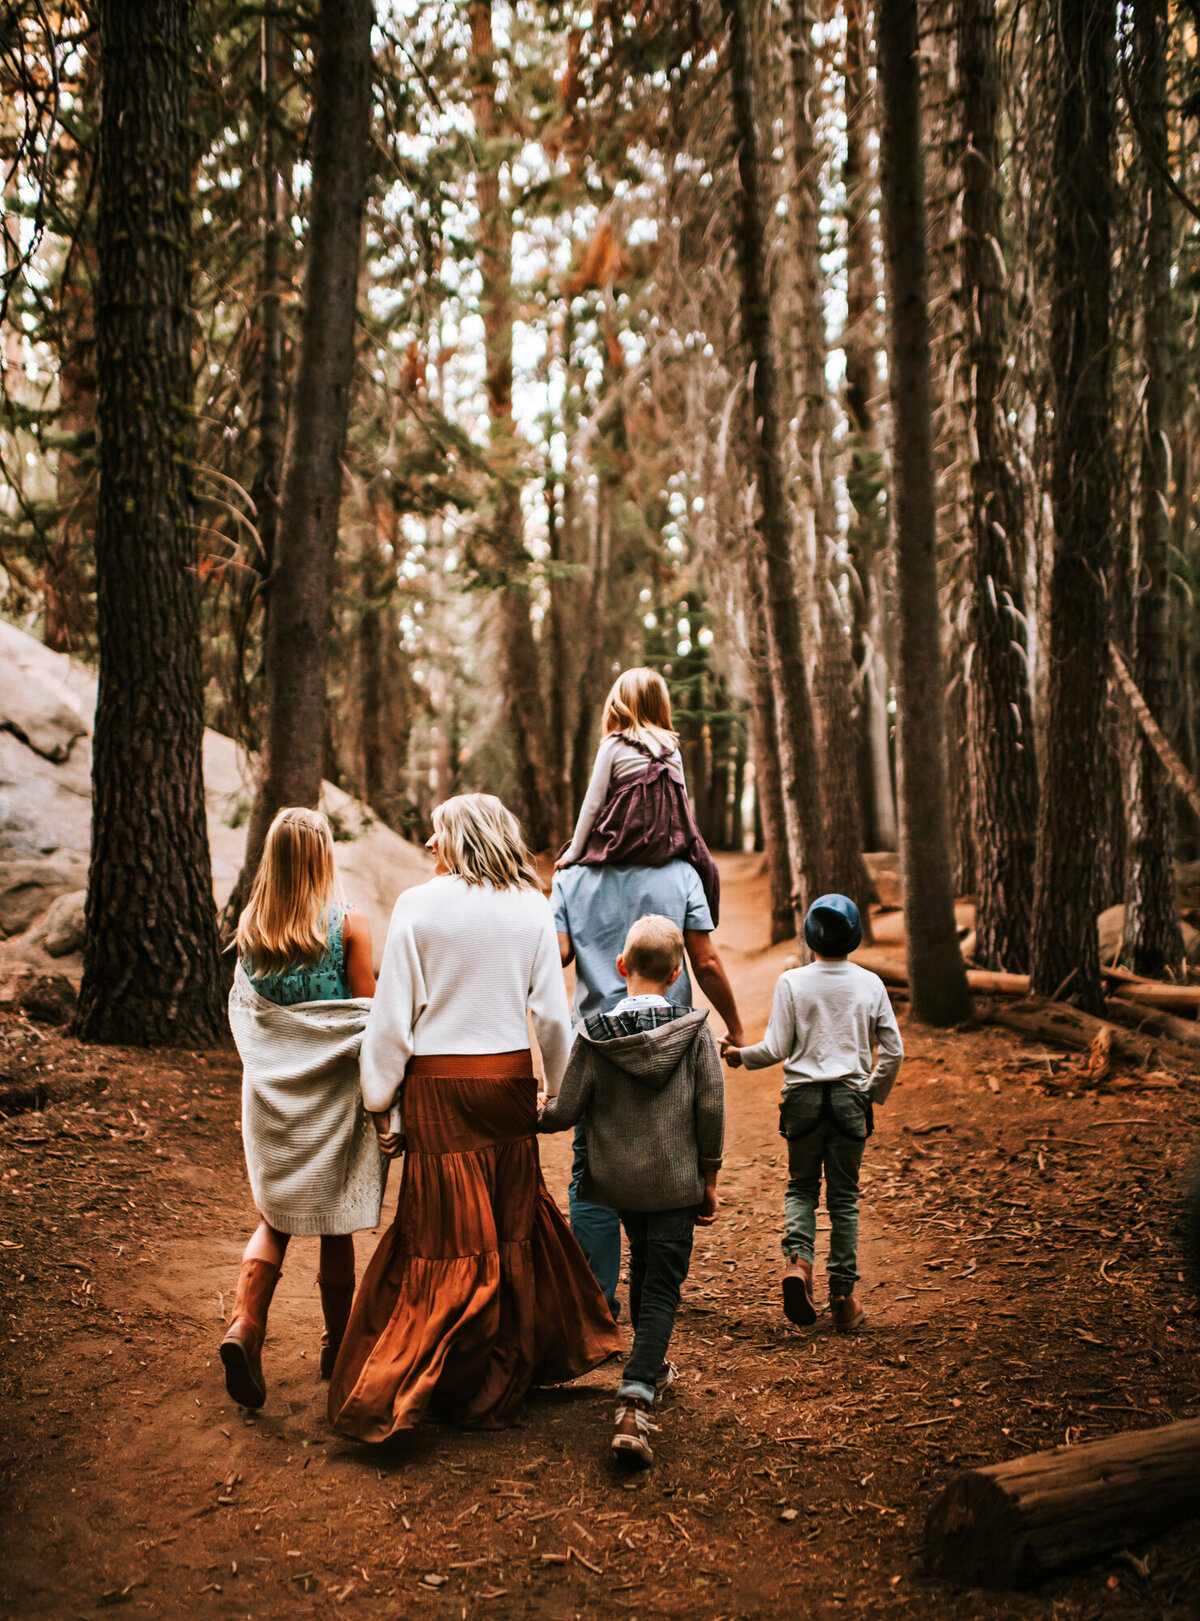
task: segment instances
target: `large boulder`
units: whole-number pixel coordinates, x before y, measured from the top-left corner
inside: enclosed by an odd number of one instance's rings
[[[1100,958],[1103,964],[1110,964],[1117,960],[1120,952],[1124,927],[1125,907],[1119,904],[1105,909],[1098,917],[1098,929]],[[1190,964],[1200,963],[1200,931],[1185,920],[1181,919],[1181,927],[1186,962]]]
[[[91,731],[97,684],[92,671],[0,620],[0,960],[76,977],[81,967],[82,913],[89,857],[91,800]],[[362,908],[371,924],[377,967],[395,899],[405,889],[433,875],[427,852],[388,829],[363,805],[332,784],[323,784],[322,805],[334,824],[338,865],[349,904]],[[205,732],[203,757],[214,894],[218,907],[225,905],[241,867],[253,788],[251,766],[234,741],[210,730]]]

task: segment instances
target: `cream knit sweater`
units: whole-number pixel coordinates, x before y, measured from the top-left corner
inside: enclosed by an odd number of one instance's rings
[[[570,1043],[568,1007],[551,907],[539,890],[470,885],[458,876],[444,875],[404,892],[395,904],[383,955],[378,984],[361,1049],[361,1082],[364,1101],[372,1113],[388,1110],[397,1094],[410,1056],[501,1053],[530,1049],[527,1012],[533,1020],[549,1095],[558,1094]]]

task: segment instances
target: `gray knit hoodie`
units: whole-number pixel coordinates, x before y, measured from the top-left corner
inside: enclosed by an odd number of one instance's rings
[[[541,1112],[540,1132],[564,1130],[584,1119],[587,1137],[587,1167],[581,1189],[584,1198],[619,1210],[658,1211],[698,1205],[704,1193],[704,1173],[720,1169],[723,1143],[724,1087],[718,1047],[703,1010],[678,1010],[678,1017],[628,1034],[610,1036],[611,1024],[603,1015],[589,1020],[578,1033],[558,1096]]]

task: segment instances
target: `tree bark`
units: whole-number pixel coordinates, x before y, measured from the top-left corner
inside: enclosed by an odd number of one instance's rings
[[[96,547],[100,677],[94,736],[92,834],[83,971],[75,1029],[86,1039],[140,1045],[211,1043],[223,1028],[223,1013],[202,767],[204,717],[192,509],[192,386],[190,298],[190,10],[186,0],[104,0],[100,10],[102,105],[98,219],[96,323],[99,447],[99,496]]]
[[[962,111],[961,224],[958,240],[960,295],[965,327],[965,436],[969,451],[967,486],[967,727],[976,873],[976,958],[983,967],[1025,972],[1029,965],[1037,781],[1024,620],[1020,490],[1009,456],[1003,401],[1008,352],[1005,270],[1001,257],[1002,216],[999,169],[1000,80],[997,57],[995,0],[956,0],[956,90]]]
[[[477,147],[476,193],[489,426],[496,494],[480,556],[497,585],[496,624],[500,653],[499,684],[504,717],[511,745],[525,836],[532,850],[547,849],[553,833],[553,800],[546,764],[546,722],[539,654],[533,632],[528,574],[532,561],[524,544],[518,448],[512,413],[513,333],[511,225],[500,187],[502,125],[496,104],[496,81],[491,0],[472,0],[469,10],[471,33],[472,109]]]
[[[754,553],[745,560],[746,587],[747,653],[751,682],[749,718],[757,807],[767,864],[770,896],[770,944],[796,937],[796,926],[779,753],[776,711],[768,657],[765,594],[760,558]]]
[[[845,0],[845,143],[842,175],[845,195],[847,304],[842,342],[846,377],[844,403],[851,430],[847,487],[853,511],[847,539],[856,578],[852,653],[861,682],[859,739],[864,839],[871,850],[894,850],[898,838],[889,746],[888,677],[884,628],[884,564],[887,548],[882,449],[878,413],[880,386],[876,249],[872,210],[875,202],[870,145],[874,130],[869,68],[866,11],[862,0]]]
[[[1112,65],[1116,23],[1113,7],[1090,0],[1058,0],[1051,12],[1050,49],[1053,84],[1054,219],[1050,302],[1050,363],[1054,403],[1051,492],[1054,527],[1048,596],[1045,762],[1037,832],[1031,959],[1032,987],[1041,994],[1057,995],[1069,979],[1071,994],[1086,1008],[1097,1009],[1102,999],[1096,919],[1096,849],[1102,840],[1107,771],[1099,743],[1104,731],[1108,633],[1105,579],[1111,555],[1112,487],[1110,431],[1110,272]]]
[[[1160,725],[1164,724],[1171,693],[1169,550],[1170,467],[1168,405],[1172,366],[1171,205],[1164,173],[1167,162],[1167,0],[1136,0],[1133,10],[1139,134],[1143,147],[1140,165],[1145,214],[1145,236],[1141,270],[1143,394],[1141,416],[1141,465],[1136,559],[1132,575],[1133,607],[1133,675],[1146,704]],[[1127,787],[1126,915],[1121,960],[1136,972],[1156,975],[1182,962],[1183,953],[1174,870],[1174,819],[1170,785],[1159,768],[1150,743],[1139,733],[1134,736]]]
[[[783,795],[798,931],[809,902],[822,892],[826,867],[824,831],[812,711],[800,633],[799,608],[786,501],[780,443],[773,324],[767,289],[757,114],[745,0],[721,0],[727,35],[728,83],[737,151],[739,221],[736,233],[741,334],[753,382],[750,390],[752,414],[748,438],[758,497],[755,527],[764,585],[769,666],[775,697]]]
[[[970,1013],[971,999],[957,938],[950,873],[943,704],[944,684],[936,560],[925,210],[916,0],[892,0],[877,13],[879,73],[882,93],[882,189],[889,328],[889,382],[893,412],[893,529],[896,551],[898,740],[901,860],[904,877],[904,909],[913,1011],[920,1020],[939,1025],[954,1023]]]
[[[821,261],[820,218],[821,151],[815,135],[821,111],[820,73],[814,38],[815,19],[808,0],[789,0],[786,13],[790,67],[789,105],[794,169],[792,189],[798,285],[797,332],[793,346],[798,362],[798,450],[808,518],[811,523],[817,637],[813,703],[825,814],[826,885],[856,901],[862,915],[865,939],[870,940],[869,881],[863,859],[862,819],[858,778],[857,718],[854,705],[855,669],[837,590],[839,534],[833,478],[833,421],[826,371],[825,277]]]
[[[269,581],[264,663],[266,720],[261,776],[249,827],[245,864],[226,915],[248,894],[271,820],[282,806],[319,804],[327,730],[326,675],[344,453],[353,378],[355,310],[368,172],[371,102],[371,0],[320,0],[311,138],[312,181],[299,350],[284,451],[276,551]]]

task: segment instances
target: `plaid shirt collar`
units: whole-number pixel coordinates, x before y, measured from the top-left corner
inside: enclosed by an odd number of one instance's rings
[[[665,1006],[646,1006],[618,1013],[593,1015],[585,1021],[584,1028],[589,1038],[594,1041],[605,1041],[652,1030],[692,1013],[692,1008],[669,1005]]]

